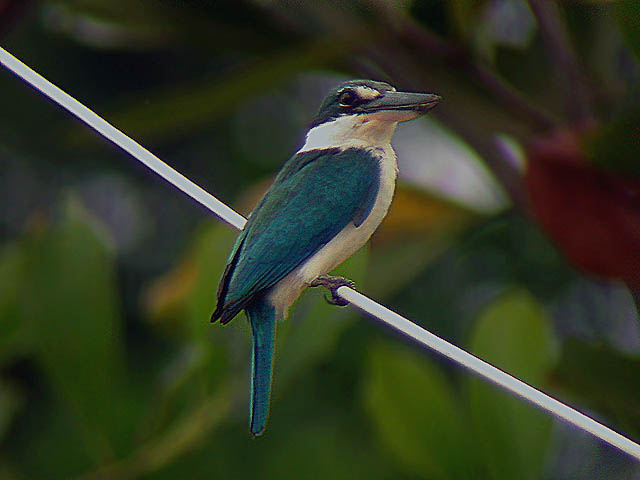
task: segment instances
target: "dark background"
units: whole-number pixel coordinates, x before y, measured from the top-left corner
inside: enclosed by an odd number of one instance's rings
[[[295,2],[280,1],[0,0],[0,44],[226,203],[247,214],[285,160],[301,145],[306,127],[327,90],[348,78],[387,80],[401,90],[438,92],[445,101],[425,118],[400,126],[394,138],[401,174],[393,210],[370,244],[338,270],[356,281],[359,289],[436,333],[636,439],[640,439],[640,337],[636,304],[640,290],[640,88],[640,1],[430,0]],[[217,283],[236,232],[3,69],[0,81],[0,479],[170,478],[639,479],[640,467],[626,455],[480,381],[434,354],[426,353],[351,309],[328,306],[319,291],[306,292],[279,329],[271,420],[264,438],[251,439],[247,427],[249,332],[242,316],[226,327],[209,324]]]

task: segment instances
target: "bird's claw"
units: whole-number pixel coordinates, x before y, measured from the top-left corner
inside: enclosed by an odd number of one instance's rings
[[[355,284],[353,281],[343,277],[338,276],[320,275],[309,285],[312,287],[322,286],[328,289],[331,293],[331,297],[325,296],[325,300],[331,305],[344,306],[348,305],[349,302],[340,297],[337,293],[338,288],[345,286],[351,288],[355,288]]]

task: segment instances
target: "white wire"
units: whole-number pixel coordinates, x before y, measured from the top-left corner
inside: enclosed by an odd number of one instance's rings
[[[625,437],[585,415],[506,373],[456,346],[451,344],[414,323],[356,291],[346,287],[341,287],[336,291],[340,296],[362,311],[380,320],[389,326],[490,381],[584,430],[640,460],[640,445]]]
[[[112,142],[124,150],[167,181],[200,203],[229,224],[239,229],[243,228],[246,222],[245,218],[175,170],[129,137],[107,122],[91,110],[50,82],[9,53],[0,46],[0,63],[45,95],[54,101]]]
[[[359,309],[380,320],[391,327],[470,370],[475,373],[610,444],[640,460],[640,445],[623,436],[572,408],[440,338],[405,318],[356,291],[347,287],[339,287],[338,294]],[[242,229],[246,222],[245,218],[176,171],[69,95],[48,81],[0,47],[0,63],[45,95],[53,100],[169,182],[203,205],[226,222],[238,229]]]

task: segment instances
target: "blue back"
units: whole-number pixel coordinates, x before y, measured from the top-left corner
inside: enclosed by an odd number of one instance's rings
[[[297,154],[287,162],[262,200],[252,213],[246,226],[239,236],[222,279],[218,293],[218,305],[212,319],[220,317],[223,323],[228,322],[257,294],[273,286],[327,243],[351,221],[358,227],[369,214],[375,202],[379,188],[380,170],[378,157],[368,151],[352,148],[343,151],[337,149],[313,150]]]

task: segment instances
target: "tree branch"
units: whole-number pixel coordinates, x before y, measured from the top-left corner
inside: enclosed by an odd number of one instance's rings
[[[541,38],[549,55],[557,79],[562,88],[567,114],[573,123],[581,124],[591,119],[591,110],[588,89],[569,39],[566,29],[560,16],[558,7],[554,2],[547,0],[528,0],[529,5],[537,20]]]
[[[493,71],[481,64],[473,60],[465,50],[446,41],[426,29],[412,18],[395,9],[379,3],[377,7],[381,10],[380,18],[397,37],[418,47],[428,55],[436,58],[456,68],[466,71],[472,79],[484,87],[497,99],[502,102],[511,113],[541,131],[546,131],[554,129],[556,123],[548,114],[528,100]]]

